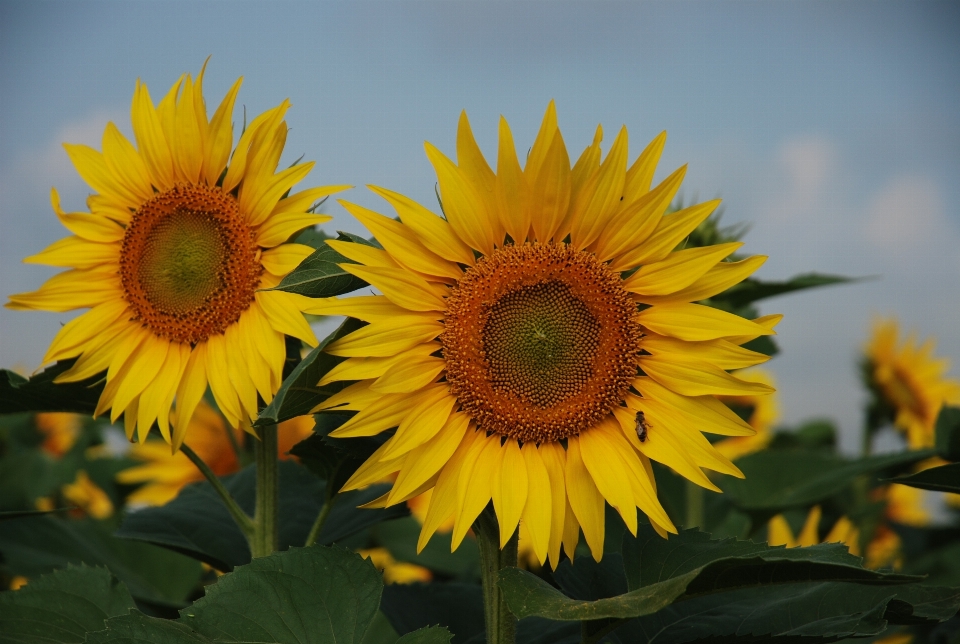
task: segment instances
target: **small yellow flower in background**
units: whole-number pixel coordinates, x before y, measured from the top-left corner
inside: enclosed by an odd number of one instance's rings
[[[427,569],[418,565],[402,562],[397,562],[386,548],[375,548],[371,549],[362,549],[357,551],[362,557],[370,560],[374,566],[383,572],[384,583],[407,584],[418,582],[429,582],[432,578],[432,573]]]
[[[898,345],[898,325],[895,319],[881,319],[874,322],[873,335],[865,351],[870,364],[870,373],[873,383],[893,410],[895,427],[905,434],[910,449],[919,449],[933,446],[935,441],[935,426],[937,417],[944,404],[960,404],[960,382],[943,376],[949,370],[949,360],[933,356],[935,345],[934,338],[929,338],[920,345],[914,332]]]
[[[285,101],[251,121],[234,149],[232,114],[242,78],[235,83],[210,119],[203,100],[203,69],[195,80],[185,73],[155,108],[146,85],[137,80],[131,112],[136,147],[111,123],[107,124],[100,152],[84,145],[65,144],[66,151],[80,175],[96,192],[86,200],[89,212],[64,212],[55,189],[52,193],[53,211],[72,235],[23,261],[66,268],[34,292],[11,295],[8,308],[58,311],[92,309],[64,325],[51,344],[43,362],[77,358],[73,367],[58,377],[57,382],[77,382],[106,371],[106,382],[95,415],[110,411],[111,422],[124,415],[127,435],[143,441],[155,421],[165,441],[179,449],[194,411],[208,386],[232,427],[256,417],[258,396],[269,403],[280,384],[285,355],[284,333],[315,345],[317,341],[301,312],[310,300],[296,294],[261,290],[275,285],[313,251],[309,246],[284,243],[295,232],[330,219],[307,212],[316,201],[348,186],[328,186],[287,194],[315,165],[310,161],[276,172],[288,131],[284,116],[291,103]],[[178,413],[172,431],[168,418],[175,402]]]
[[[873,640],[871,644],[911,644],[914,640],[913,635],[908,633],[903,633],[899,634],[896,634]]]
[[[929,526],[932,516],[926,506],[926,495],[924,490],[908,486],[896,484],[890,484],[884,494],[887,503],[886,510],[886,517],[897,523],[918,527]]]
[[[61,412],[45,412],[34,415],[34,423],[37,428],[45,437],[42,448],[45,452],[59,458],[70,450],[75,443],[79,435],[81,427],[81,418],[77,414]]]
[[[900,569],[903,563],[901,547],[902,543],[899,535],[887,526],[882,525],[877,528],[872,539],[867,545],[865,559],[865,566],[872,569],[887,568]]]
[[[9,590],[18,590],[23,587],[27,585],[29,581],[27,577],[21,576],[15,576],[10,579]]]
[[[371,436],[397,426],[397,431],[349,480],[343,489],[357,489],[398,473],[392,489],[378,504],[400,504],[433,488],[418,545],[421,550],[440,526],[454,520],[452,546],[456,549],[483,508],[492,500],[504,545],[523,521],[538,561],[559,563],[561,546],[572,558],[581,527],[595,559],[603,553],[605,502],[617,509],[631,532],[636,533],[639,508],[662,535],[677,531],[658,500],[650,459],[662,462],[703,487],[719,492],[702,469],[742,476],[740,470],[706,441],[701,431],[730,436],[751,436],[755,431],[714,397],[718,395],[759,395],[773,392],[769,385],[740,379],[729,371],[761,364],[769,357],[741,348],[743,343],[772,331],[782,316],[768,316],[752,321],[696,303],[740,283],[764,262],[764,256],[725,262],[742,244],[732,243],[678,250],[684,239],[718,207],[715,200],[666,214],[683,180],[684,167],[651,188],[666,135],[661,133],[628,168],[626,128],[621,129],[602,163],[602,128],[572,166],[551,102],[523,169],[507,122],[502,118],[495,173],[475,142],[465,114],[460,117],[456,164],[428,142],[425,150],[437,173],[444,218],[390,189],[370,187],[398,211],[400,222],[349,202],[340,203],[373,233],[384,249],[331,239],[327,244],[354,262],[341,266],[379,290],[382,295],[316,300],[305,312],[321,315],[347,315],[370,323],[326,347],[329,353],[346,358],[319,382],[355,381],[314,410],[337,409],[360,412],[330,435],[338,437]]]
[[[715,443],[714,446],[719,452],[732,461],[752,453],[765,449],[769,444],[773,436],[772,430],[779,418],[779,407],[776,394],[760,396],[723,396],[717,397],[724,403],[735,408],[745,408],[749,410],[748,423],[757,433],[752,436],[734,437],[726,438]],[[737,373],[741,379],[765,384],[774,387],[775,385],[772,374],[760,369],[753,369]]]
[[[163,505],[176,497],[182,487],[188,484],[205,480],[202,474],[188,457],[180,451],[171,455],[170,447],[163,441],[148,441],[131,446],[129,456],[144,463],[119,472],[115,480],[123,484],[144,484],[127,496],[130,504]],[[200,401],[188,427],[190,448],[219,476],[225,476],[239,471],[240,464],[227,432],[232,431],[239,444],[243,444],[245,438],[241,430],[228,428],[222,416],[204,401]],[[280,459],[294,458],[286,454],[292,446],[310,434],[314,425],[312,417],[303,416],[278,424],[278,439]]]
[[[92,481],[84,470],[78,470],[75,481],[62,487],[61,494],[67,502],[75,505],[88,515],[96,519],[103,519],[113,515],[114,507],[108,495]]]
[[[844,543],[852,555],[860,555],[859,531],[853,523],[845,516],[840,517],[822,541],[819,537],[818,527],[822,516],[821,507],[817,505],[810,509],[806,520],[799,534],[795,537],[785,517],[781,514],[775,516],[769,521],[767,543],[772,546],[783,545],[787,547],[810,546],[822,543]]]

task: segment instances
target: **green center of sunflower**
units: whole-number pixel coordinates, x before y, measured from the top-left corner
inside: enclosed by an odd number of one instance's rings
[[[179,185],[152,198],[136,212],[124,236],[120,265],[120,274],[125,296],[137,319],[158,335],[177,341],[195,344],[227,329],[251,304],[263,270],[251,230],[241,216],[235,199],[218,189],[200,185]]]
[[[576,250],[565,244],[529,244],[508,246],[480,259],[451,290],[441,338],[449,384],[464,410],[473,417],[482,429],[522,441],[549,442],[576,435],[603,419],[622,400],[636,374],[641,332],[636,319],[636,305],[622,286],[621,278],[589,253]]]
[[[572,293],[569,286],[558,280],[522,287],[504,296],[491,307],[481,337],[489,365],[490,382],[493,388],[514,391],[541,408],[558,404],[583,387],[592,375],[592,364],[598,348],[600,325],[585,304]]]

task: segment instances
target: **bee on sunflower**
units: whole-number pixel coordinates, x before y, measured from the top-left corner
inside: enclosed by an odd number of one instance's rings
[[[276,285],[314,249],[286,241],[300,230],[330,219],[310,210],[317,201],[349,186],[328,186],[290,192],[313,169],[312,161],[277,171],[288,129],[284,117],[291,104],[287,100],[251,121],[234,147],[232,115],[242,80],[238,78],[210,119],[203,99],[203,68],[195,79],[183,74],[156,107],[145,84],[137,80],[130,117],[136,146],[112,123],[106,124],[101,151],[82,145],[63,145],[80,175],[95,192],[87,199],[88,212],[64,212],[56,189],[51,194],[53,210],[71,235],[23,261],[65,268],[34,292],[10,295],[7,308],[58,311],[91,309],[63,326],[50,345],[43,362],[76,359],[70,368],[57,377],[56,383],[77,382],[105,373],[105,385],[94,415],[110,412],[111,423],[123,415],[127,436],[144,440],[154,422],[175,452],[181,446],[194,411],[208,387],[231,426],[247,426],[257,414],[258,397],[269,403],[280,384],[285,356],[284,334],[316,345],[317,341],[302,313],[309,300],[295,294],[264,290]],[[177,420],[171,429],[170,412],[175,403]]]
[[[639,508],[662,535],[677,530],[658,500],[651,460],[662,462],[704,488],[719,491],[702,469],[743,476],[700,432],[735,436],[751,435],[755,431],[715,397],[766,394],[774,390],[764,383],[743,380],[729,372],[768,359],[739,345],[773,332],[780,315],[751,320],[695,303],[725,290],[753,273],[766,259],[758,256],[727,263],[740,242],[684,249],[681,242],[720,204],[715,200],[666,214],[686,172],[682,167],[651,189],[666,133],[655,138],[628,169],[626,128],[621,130],[601,163],[602,128],[572,168],[551,101],[526,162],[521,168],[509,125],[501,117],[496,173],[483,157],[464,113],[459,120],[456,164],[428,142],[425,151],[437,173],[443,217],[393,190],[370,186],[399,213],[399,221],[346,201],[341,204],[373,233],[383,248],[345,241],[327,242],[352,262],[341,267],[380,290],[379,295],[317,300],[307,313],[351,316],[368,324],[328,345],[327,352],[344,359],[320,381],[349,383],[316,409],[358,411],[332,437],[371,436],[397,429],[343,487],[351,490],[396,474],[392,489],[378,504],[391,506],[432,490],[419,543],[421,549],[440,525],[452,519],[454,549],[480,514],[492,500],[503,547],[523,520],[538,561],[559,563],[561,547],[572,558],[581,528],[594,558],[602,558],[605,502],[612,505],[635,534]],[[637,430],[637,412],[642,412],[647,434],[641,442]]]

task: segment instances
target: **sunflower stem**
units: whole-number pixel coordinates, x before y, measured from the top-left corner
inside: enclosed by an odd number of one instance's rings
[[[509,567],[517,567],[518,530],[514,532],[501,551],[499,536],[499,526],[496,514],[489,505],[478,517],[473,526],[479,546],[487,644],[515,644],[516,619],[508,609],[501,590],[497,583],[499,570]]]
[[[185,442],[181,447],[181,451],[191,460],[216,491],[238,526],[249,541],[253,533],[254,523],[233,498],[218,477],[210,468]]]
[[[306,547],[314,545],[334,505],[339,497],[338,493],[326,494],[325,502],[318,515],[313,525],[310,530],[305,542]],[[328,488],[331,487],[328,483]]]
[[[250,544],[252,557],[256,558],[270,555],[278,549],[279,479],[277,425],[267,425],[260,428],[260,440],[255,442],[256,478],[256,503],[254,519],[254,533]]]
[[[704,520],[704,489],[691,481],[686,481],[686,518],[685,527],[688,529],[696,527],[703,528]]]

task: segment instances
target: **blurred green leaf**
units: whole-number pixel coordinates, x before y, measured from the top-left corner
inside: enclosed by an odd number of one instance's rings
[[[157,544],[203,561],[220,570],[227,571],[250,561],[250,551],[246,540],[209,483],[201,482],[185,487],[176,499],[163,506],[143,509],[127,515],[117,533],[120,537]],[[290,461],[281,461],[279,465],[280,487],[280,525],[279,544],[282,549],[303,544],[325,498],[325,485],[303,467]],[[387,509],[361,509],[356,507],[381,495],[387,486],[381,485],[343,494],[331,511],[328,519],[318,539],[318,543],[332,543],[382,521],[407,515],[406,507],[402,505]],[[255,466],[250,466],[236,474],[223,479],[224,484],[241,508],[252,515],[254,510],[256,477]]]
[[[433,626],[420,629],[402,636],[395,644],[449,644],[452,639],[452,634],[445,628],[437,626]]]
[[[94,412],[105,382],[101,374],[76,383],[54,384],[54,379],[74,365],[75,359],[58,362],[28,380],[9,370],[0,370],[0,414],[43,411],[48,412],[72,412],[90,414]]]
[[[411,633],[423,627],[438,624],[447,628],[453,635],[455,644],[461,644],[484,631],[484,621],[482,591],[479,584],[452,583],[418,584],[391,584],[384,588],[381,604],[381,610],[396,631],[401,634]]]
[[[960,463],[952,463],[911,474],[890,479],[890,482],[926,490],[942,492],[960,493]]]
[[[200,581],[201,568],[198,562],[154,545],[118,539],[111,535],[108,524],[89,519],[71,520],[49,515],[44,515],[4,521],[0,534],[0,550],[7,569],[11,574],[22,575],[31,579],[72,563],[105,566],[128,587],[133,596],[140,600],[163,606],[180,606]]]
[[[380,574],[372,564],[355,553],[336,547],[314,546],[309,548],[293,548],[288,551],[256,559],[207,587],[205,596],[181,612],[180,621],[208,639],[223,642],[320,644],[330,642],[359,644],[378,610],[382,586]]]
[[[936,424],[936,448],[939,455],[946,460],[960,461],[960,407],[944,406],[939,413]]]
[[[850,460],[820,451],[799,450],[766,450],[738,459],[737,465],[745,475],[744,479],[726,478],[720,483],[725,495],[736,505],[744,510],[777,513],[789,508],[810,506],[836,494],[852,483],[858,476],[903,468],[933,455],[933,450],[921,450]]]
[[[850,278],[841,276],[812,273],[808,273],[795,276],[786,281],[776,282],[766,282],[752,278],[747,279],[712,299],[725,301],[729,306],[737,308],[746,306],[760,300],[800,290],[857,281],[857,278]]]
[[[106,569],[82,565],[68,567],[34,579],[16,592],[0,592],[0,642],[43,642],[76,643],[83,642],[86,633],[103,629],[106,618],[124,615],[136,605],[125,586],[118,582]]]
[[[274,424],[302,415],[309,414],[314,407],[334,393],[341,389],[342,385],[338,383],[322,388],[317,386],[321,378],[334,366],[343,359],[324,352],[324,348],[337,339],[359,328],[363,324],[349,317],[304,358],[284,380],[273,400],[261,413],[254,424],[258,426]]]

